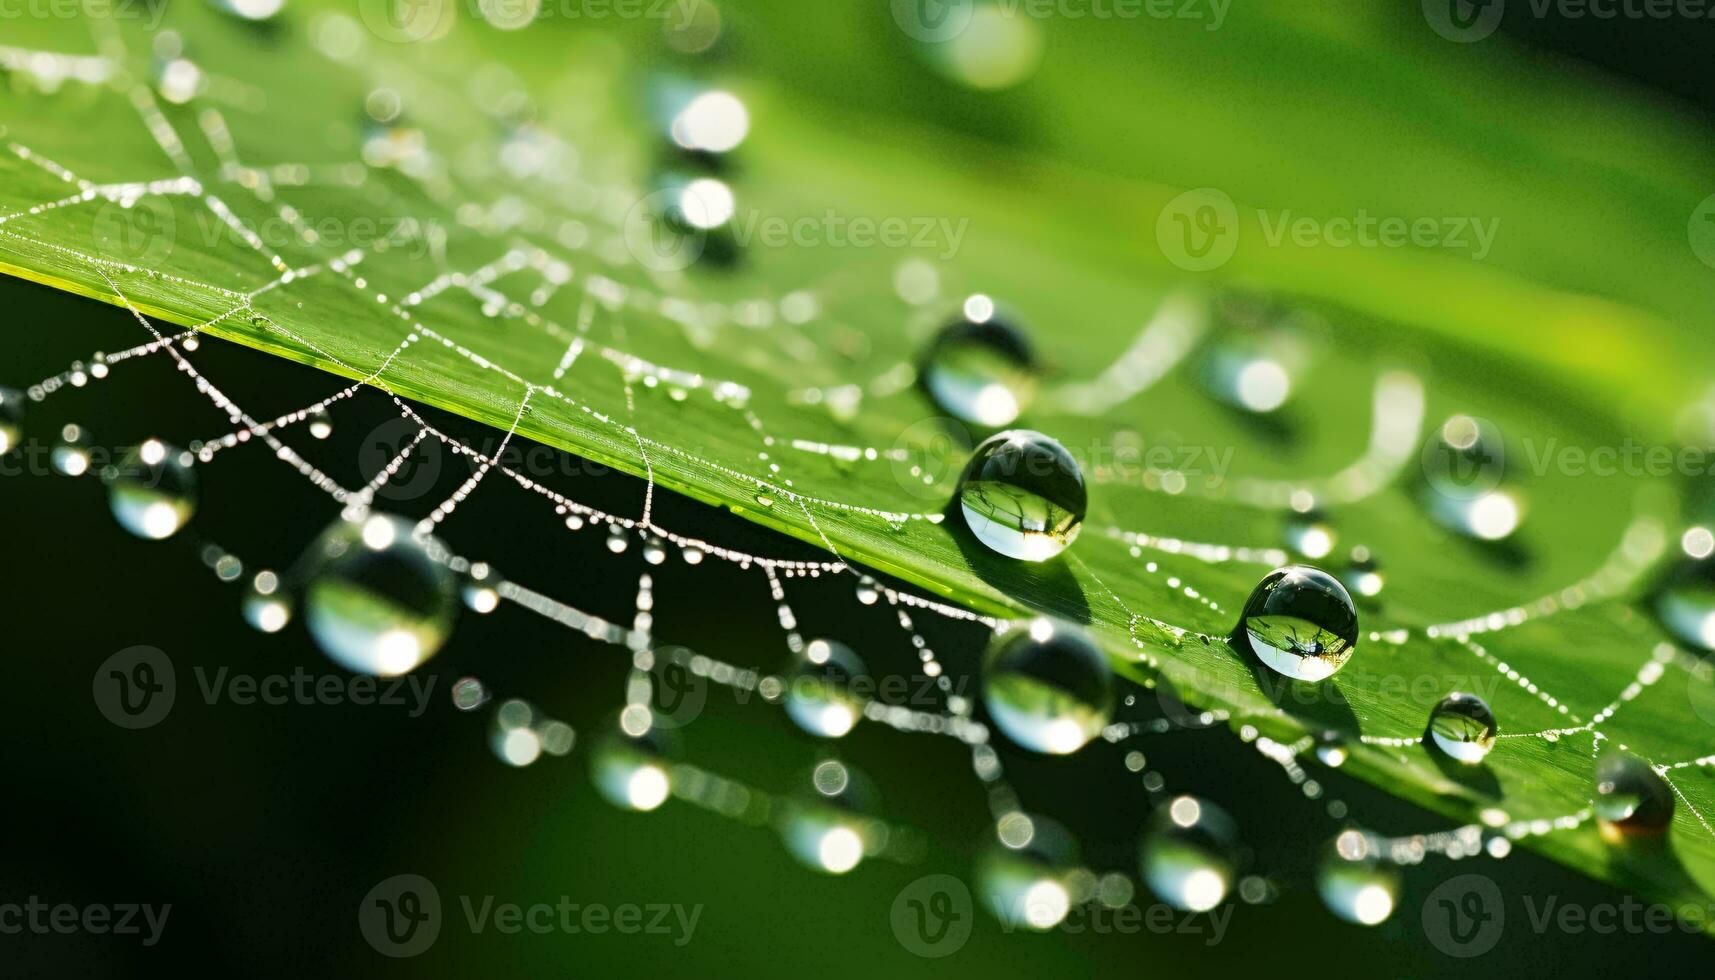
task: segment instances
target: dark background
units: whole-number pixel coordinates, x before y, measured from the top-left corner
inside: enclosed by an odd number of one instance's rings
[[[1446,875],[1474,871],[1493,877],[1507,894],[1585,904],[1618,902],[1622,895],[1527,853],[1412,870],[1395,919],[1370,931],[1334,921],[1310,888],[1317,847],[1338,828],[1254,752],[1220,733],[1178,733],[1141,745],[1172,791],[1202,794],[1229,807],[1280,895],[1269,905],[1239,907],[1220,946],[1187,935],[1007,935],[981,914],[969,944],[947,961],[914,958],[893,939],[887,912],[902,886],[932,871],[965,876],[987,829],[985,799],[957,743],[862,726],[837,749],[879,784],[890,820],[925,831],[932,847],[918,866],[872,862],[836,881],[796,866],[770,828],[738,825],[673,801],[652,815],[621,813],[596,796],[586,774],[586,740],[621,703],[627,655],[509,606],[482,621],[470,614],[424,674],[436,681],[429,710],[417,719],[392,706],[202,704],[192,668],[256,674],[336,671],[297,624],[272,637],[248,629],[238,612],[241,590],[202,567],[200,528],[255,567],[283,568],[335,514],[333,505],[258,446],[232,450],[200,470],[203,503],[191,531],[163,544],[133,540],[111,521],[99,482],[47,475],[0,478],[6,532],[0,603],[13,679],[0,722],[7,793],[0,901],[173,904],[161,944],[145,949],[134,936],[0,936],[0,970],[9,975],[158,974],[197,966],[259,975],[362,972],[822,976],[1083,972],[1117,975],[1242,967],[1324,973],[1467,977],[1473,969],[1589,975],[1708,964],[1708,941],[1687,935],[1533,935],[1519,903],[1502,945],[1473,963],[1444,958],[1424,941],[1419,915],[1425,895]],[[641,557],[608,554],[601,530],[567,534],[541,499],[493,477],[448,521],[447,538],[528,586],[619,622],[629,618]],[[674,558],[656,571],[656,636],[744,665],[776,669],[786,654],[761,577],[709,561],[694,570]],[[1663,93],[1715,110],[1707,63],[1715,32],[1698,23],[1507,18],[1502,29],[1547,51],[1571,53],[1603,67]],[[25,437],[44,446],[63,421],[87,422],[102,445],[126,445],[155,434],[181,443],[226,432],[224,422],[161,357],[119,366],[110,380],[32,409]],[[1134,833],[1149,804],[1114,748],[1098,743],[1074,761],[1042,762],[1001,749],[1028,808],[1051,814],[1080,834],[1091,867],[1135,870]],[[0,296],[11,329],[0,383],[22,386],[98,349],[116,350],[149,339],[126,313],[5,279]],[[704,906],[691,943],[679,948],[664,936],[471,935],[456,904],[459,894],[505,902],[670,903]],[[691,761],[771,792],[784,790],[822,751],[774,708],[734,704],[715,693],[686,746]],[[458,713],[449,700],[451,681],[468,673],[502,696],[522,696],[579,730],[578,750],[517,771],[498,763],[487,747],[488,711]],[[441,892],[446,920],[434,949],[415,960],[388,961],[367,947],[356,927],[358,901],[382,878],[406,872],[428,876]],[[140,643],[164,649],[178,667],[179,700],[166,722],[139,733],[107,723],[91,700],[91,674],[113,652]],[[335,378],[210,341],[194,358],[230,394],[264,417],[298,407],[341,387]],[[792,585],[806,634],[862,637],[873,672],[909,672],[913,657],[884,609],[857,606],[845,580]],[[737,548],[774,554],[809,551],[688,501],[656,498],[659,521]],[[1447,822],[1331,772],[1316,775],[1370,827],[1394,834],[1445,828]],[[379,395],[339,403],[335,437],[313,457],[354,484],[362,437],[393,414]],[[642,483],[617,474],[563,478],[574,498],[625,514],[641,510]],[[920,624],[955,674],[973,671],[981,635],[924,615]],[[417,516],[469,471],[448,459],[439,491],[399,508]],[[438,415],[435,422],[483,447],[499,436]]]

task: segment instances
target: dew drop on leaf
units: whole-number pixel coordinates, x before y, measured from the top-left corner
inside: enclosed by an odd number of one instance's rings
[[[941,330],[924,353],[918,374],[926,391],[941,410],[967,424],[995,429],[1011,425],[1029,406],[1034,397],[1038,367],[1035,353],[1026,335],[1008,319],[997,314],[989,297],[979,294],[966,299],[959,316]]]
[[[1353,601],[1342,584],[1322,570],[1304,564],[1279,568],[1262,578],[1246,603],[1239,625],[1239,638],[1265,666],[1289,678],[1311,682],[1326,680],[1345,665],[1355,651],[1358,635],[1358,621]]]
[[[1057,441],[1038,432],[1020,429],[999,433],[979,444],[961,478],[959,489],[960,508],[967,526],[982,543],[1002,555],[1026,561],[1041,562],[1057,556],[1074,542],[1082,528],[1087,506],[1087,493],[1082,472],[1073,456]]]
[[[1442,753],[1459,762],[1471,765],[1481,763],[1493,748],[1498,729],[1495,716],[1486,702],[1476,695],[1457,692],[1444,697],[1431,711],[1429,726],[1430,740]]]

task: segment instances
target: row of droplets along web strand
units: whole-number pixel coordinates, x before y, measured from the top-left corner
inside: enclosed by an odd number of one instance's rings
[[[643,438],[636,433],[635,429],[631,429],[631,437],[638,439],[638,447],[645,458],[645,465],[647,465],[647,448],[645,448],[645,443],[643,443]],[[809,503],[806,499],[800,498],[796,498],[796,502],[802,510],[806,513],[806,517],[811,518],[811,522],[813,522],[813,518],[809,513]],[[478,474],[473,477],[473,481],[469,483],[472,490],[475,485],[475,481],[480,481],[480,475],[484,474],[484,472],[487,472],[487,463],[484,463],[484,467],[482,469],[478,470]],[[444,510],[437,510],[436,512],[438,516],[443,518],[451,512],[451,506],[441,505],[444,506]],[[844,561],[839,561],[839,563],[833,563],[834,568],[844,568]],[[758,424],[758,429],[760,429],[760,420],[755,419],[755,414],[751,414],[751,420],[755,420]],[[568,347],[568,354],[575,356],[575,354],[571,354],[576,347]],[[531,394],[534,388],[527,388],[527,394],[526,399]],[[39,154],[31,154],[31,158],[36,158],[36,160],[42,160],[39,158]],[[452,504],[450,505],[456,506],[456,499],[452,499],[454,500],[448,502]],[[371,373],[375,376],[380,376],[378,375],[382,373],[378,371]],[[1171,546],[1163,547],[1167,551],[1171,551]],[[523,407],[520,407],[520,418],[523,414]],[[650,486],[653,490],[653,481],[650,481]],[[461,350],[461,354],[466,354],[465,350]],[[478,280],[478,283],[480,283],[480,276],[477,276]],[[825,534],[820,536],[825,540]],[[645,523],[647,523],[647,517],[645,517]],[[1267,496],[1267,494],[1262,494],[1262,496]],[[1171,539],[1166,539],[1166,541],[1171,541]],[[830,549],[832,549],[832,544],[830,544]],[[1210,546],[1213,547],[1222,547],[1220,546]],[[24,156],[24,153],[21,153],[21,156]],[[117,288],[115,288],[115,292],[117,292]],[[1394,455],[1398,455],[1398,453],[1394,453]],[[466,493],[468,493],[468,489],[466,489]],[[60,170],[64,170],[61,167]],[[155,343],[161,343],[160,341]],[[256,427],[255,425],[251,427]],[[153,130],[153,127],[150,128]],[[563,374],[563,371],[560,372]],[[1130,613],[1127,614],[1130,616]],[[424,329],[427,330],[427,328]],[[441,339],[444,340],[444,338]],[[403,345],[400,346],[403,347]],[[396,354],[396,352],[393,353]],[[477,356],[480,357],[480,355]],[[384,369],[384,367],[381,368]],[[249,431],[249,429],[246,430]],[[427,429],[424,430],[427,431]],[[290,460],[287,461],[290,462]],[[1278,496],[1278,494],[1275,495]]]

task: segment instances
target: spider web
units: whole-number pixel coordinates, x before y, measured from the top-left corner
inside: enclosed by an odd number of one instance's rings
[[[471,463],[471,474],[417,522],[437,558],[462,575],[484,558],[456,552],[458,507],[474,493],[508,493],[554,512],[571,532],[606,527],[615,553],[637,545],[655,566],[674,548],[688,562],[719,561],[755,575],[776,606],[785,648],[797,654],[806,646],[791,600],[795,580],[841,576],[889,608],[945,702],[933,712],[868,700],[865,720],[966,743],[998,824],[1021,811],[989,732],[916,622],[922,616],[953,622],[975,650],[1032,604],[1063,613],[1063,603],[991,587],[981,601],[949,602],[869,575],[856,562],[919,579],[873,542],[946,543],[939,526],[962,451],[957,441],[911,438],[911,366],[886,349],[832,372],[802,355],[829,342],[812,331],[845,305],[892,292],[917,324],[931,322],[955,291],[923,260],[844,262],[799,288],[758,297],[638,261],[616,245],[644,193],[622,178],[637,169],[635,155],[594,156],[600,126],[562,137],[535,130],[510,137],[586,154],[568,182],[542,180],[547,202],[515,214],[517,198],[479,199],[453,174],[401,160],[252,164],[226,113],[259,114],[249,84],[200,68],[205,85],[168,115],[157,88],[132,74],[138,58],[112,23],[90,21],[98,54],[0,47],[0,63],[52,99],[79,88],[120,101],[179,176],[123,181],[89,179],[57,160],[56,148],[8,139],[21,204],[0,217],[0,246],[10,266],[122,304],[148,338],[128,349],[87,358],[27,388],[33,403],[64,396],[139,362],[172,362],[231,426],[187,441],[201,468],[257,442],[328,499],[330,516],[363,517],[420,447],[431,441]],[[1229,731],[1251,746],[1340,827],[1356,819],[1310,773],[1317,741],[1295,716],[1260,693],[1220,634],[1246,585],[1290,556],[1277,546],[1212,542],[1094,521],[1068,564],[1108,609],[1087,620],[1128,654],[1129,707],[1142,697],[1168,706],[1163,717],[1110,724],[1103,738],[1121,746],[1180,729]],[[1435,622],[1389,623],[1366,631],[1366,647],[1467,661],[1500,678],[1538,709],[1496,752],[1589,736],[1592,760],[1614,719],[1672,671],[1695,679],[1700,662],[1667,641],[1644,642],[1625,685],[1600,706],[1561,698],[1488,648],[1512,632],[1587,609],[1621,609],[1668,548],[1664,518],[1642,506],[1598,569],[1536,599]],[[1268,514],[1287,513],[1302,494],[1332,505],[1356,506],[1397,484],[1421,446],[1429,396],[1414,371],[1386,370],[1367,391],[1371,439],[1358,457],[1324,475],[1197,481],[1182,468],[1094,462],[1087,474],[1096,486],[1165,502],[1201,499]],[[1193,294],[1163,292],[1130,345],[1101,366],[1047,391],[1041,422],[1104,418],[1172,376],[1206,342],[1208,307]],[[785,680],[760,668],[659,646],[652,632],[653,576],[643,572],[634,610],[597,614],[510,579],[494,583],[498,598],[621,650],[634,666],[624,703],[644,707],[663,657],[704,681],[780,701]],[[212,219],[249,253],[216,274],[184,275],[104,256],[95,244],[68,244],[50,220],[81,209],[117,207],[121,215],[166,202],[178,221]],[[1513,840],[1574,840],[1557,857],[1590,853],[1593,811],[1584,798],[1523,814],[1487,806],[1475,820],[1448,830],[1372,839],[1376,852],[1397,863],[1506,854]],[[260,346],[352,379],[334,394],[279,414],[246,410],[197,369],[193,356],[203,334]],[[316,415],[357,399],[384,399],[412,436],[365,484],[348,486],[288,442]],[[623,515],[584,504],[504,460],[508,446],[530,439],[580,446],[590,458],[640,472],[646,488],[640,513]],[[817,561],[752,553],[662,525],[654,508],[658,487],[725,504],[825,549]],[[342,196],[360,190],[412,217],[423,201],[472,214],[455,231],[406,219],[364,248],[329,247],[313,213],[287,201],[308,188]],[[1421,738],[1397,711],[1367,713],[1359,738],[1378,777],[1422,780]],[[770,795],[714,772],[678,762],[670,778],[673,796],[734,819],[757,821]],[[1715,756],[1659,758],[1630,737],[1626,747],[1646,753],[1681,802],[1675,834],[1700,831],[1703,852],[1715,838],[1706,791],[1679,783],[1682,770],[1715,764]],[[455,408],[504,432],[498,448],[484,451],[430,422],[421,404]],[[891,445],[842,440],[840,421],[860,407],[882,428],[906,433]],[[377,315],[393,327],[391,346],[372,347],[342,335],[339,320]],[[854,472],[897,476],[883,502],[844,498]],[[742,439],[748,464],[694,447],[712,418],[723,449]],[[1096,571],[1092,547],[1121,554],[1129,577],[1111,586]],[[1172,790],[1131,751],[1125,769],[1162,801]],[[911,832],[895,827],[874,856],[912,860]],[[811,379],[774,398],[753,380],[771,374]],[[705,359],[734,369],[732,378],[710,374],[700,353],[740,345],[745,356]],[[404,73],[426,89],[445,82],[396,62],[370,71]],[[290,229],[284,245],[255,230],[265,221]],[[423,261],[392,261],[419,246],[436,274],[422,278]],[[343,71],[354,65],[322,43],[322,54]],[[321,34],[356,29],[323,19]],[[694,421],[677,405],[714,410]],[[1208,710],[1184,709],[1176,690]],[[438,381],[459,385],[454,405]],[[1628,644],[1642,631],[1623,620]],[[767,421],[778,410],[793,429]]]

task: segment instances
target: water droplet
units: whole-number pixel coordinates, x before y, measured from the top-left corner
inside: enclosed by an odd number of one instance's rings
[[[863,711],[863,698],[853,689],[868,681],[865,665],[855,652],[840,642],[817,639],[808,644],[791,669],[785,703],[786,712],[803,729],[813,735],[829,738],[843,737],[855,726]]]
[[[1392,916],[1398,902],[1402,878],[1397,867],[1379,860],[1373,852],[1375,847],[1358,831],[1346,831],[1341,834],[1319,868],[1317,882],[1318,891],[1325,905],[1337,916],[1351,923],[1367,926],[1378,925]]]
[[[304,602],[308,629],[324,652],[348,670],[389,677],[409,672],[434,655],[449,636],[456,613],[453,573],[431,557],[425,545],[414,537],[412,523],[393,515],[374,514],[360,521],[338,521],[314,541],[304,559],[308,581]]]
[[[1672,790],[1658,773],[1642,760],[1628,753],[1609,749],[1597,761],[1593,804],[1597,815],[1605,824],[1623,833],[1645,835],[1661,833],[1671,824],[1674,805]]]
[[[1489,421],[1462,414],[1448,418],[1427,441],[1421,455],[1423,481],[1419,496],[1431,517],[1454,532],[1485,541],[1500,541],[1512,535],[1522,521],[1523,500],[1516,490],[1503,488],[1506,448],[1498,428]]]
[[[1340,768],[1350,756],[1346,738],[1337,731],[1327,730],[1316,735],[1315,754],[1321,763],[1331,768]]]
[[[56,472],[68,476],[81,476],[87,473],[91,466],[91,438],[86,430],[75,424],[68,424],[63,427],[50,456],[51,463]],[[0,431],[0,440],[5,439],[5,433]]]
[[[871,816],[877,806],[877,796],[868,779],[843,762],[828,760],[816,765],[809,776],[785,802],[779,830],[789,852],[807,867],[832,874],[843,874],[855,868],[877,844],[878,826]]]
[[[1380,594],[1385,584],[1385,580],[1380,570],[1380,565],[1367,547],[1359,546],[1352,549],[1348,562],[1340,574],[1340,578],[1351,594],[1361,598],[1374,598]]]
[[[122,527],[141,538],[159,540],[170,537],[189,521],[196,508],[196,477],[183,452],[158,440],[150,439],[131,449],[107,477],[111,510]]]
[[[919,372],[924,388],[942,411],[968,424],[994,429],[1011,425],[1034,399],[1038,366],[1029,338],[1008,320],[996,315],[990,298],[979,294],[966,299],[961,316],[942,329],[925,352]]]
[[[764,508],[770,508],[775,504],[775,499],[770,495],[766,493],[758,493],[754,495],[755,503]]]
[[[1486,702],[1476,695],[1456,692],[1447,696],[1434,707],[1430,715],[1429,732],[1431,740],[1444,754],[1459,762],[1472,765],[1482,762],[1493,748],[1498,728],[1495,716]]]
[[[1332,552],[1336,539],[1336,532],[1323,511],[1313,506],[1302,512],[1294,512],[1287,520],[1285,529],[1288,548],[1309,559],[1321,559]]]
[[[480,679],[468,676],[458,679],[451,687],[451,697],[455,708],[461,711],[471,711],[487,703],[490,698],[490,693]]]
[[[284,628],[290,621],[293,610],[292,598],[285,590],[277,574],[268,570],[262,570],[253,577],[242,602],[242,612],[247,622],[254,628],[264,633],[275,633]]]
[[[646,812],[656,809],[670,797],[672,788],[670,760],[677,754],[677,744],[672,733],[654,724],[648,708],[637,707],[623,712],[619,723],[609,725],[591,753],[592,778],[599,792],[611,803],[619,808]]]
[[[480,614],[486,614],[495,610],[501,601],[498,589],[500,577],[494,569],[485,562],[476,562],[471,564],[462,581],[460,591],[464,604],[473,611]]]
[[[1715,651],[1715,558],[1705,556],[1701,558],[1685,558],[1670,568],[1660,580],[1655,590],[1653,605],[1656,615],[1664,627],[1681,640],[1701,650]]]
[[[667,44],[676,51],[685,54],[700,54],[712,47],[721,36],[722,20],[720,12],[713,0],[692,0],[692,2],[674,4],[662,27]]]
[[[1204,381],[1208,391],[1216,398],[1242,411],[1258,415],[1273,413],[1285,406],[1293,394],[1295,378],[1308,358],[1303,343],[1295,332],[1283,329],[1250,326],[1233,332],[1225,342],[1213,348],[1205,364]],[[1281,312],[1265,300],[1265,309],[1255,315],[1266,318],[1277,317]]]
[[[1161,901],[1185,911],[1199,912],[1211,910],[1224,900],[1237,874],[1238,836],[1236,826],[1225,812],[1208,801],[1181,795],[1156,811],[1141,846],[1140,861],[1144,880]]]
[[[1006,924],[1044,931],[1059,925],[1071,910],[1075,890],[1073,878],[1078,869],[1078,848],[1070,833],[1054,821],[1039,816],[1014,813],[1004,816],[997,830],[998,842],[990,846],[979,859],[975,869],[977,886],[992,914]]]
[[[687,151],[717,155],[729,153],[740,145],[748,134],[750,122],[748,112],[743,102],[732,93],[721,90],[707,90],[692,94],[681,91],[671,94],[671,100],[676,104],[667,127],[669,136],[675,144]]]
[[[10,452],[21,443],[25,396],[22,392],[9,388],[0,387],[0,455]]]
[[[1045,32],[1040,22],[1014,7],[990,3],[962,3],[952,9],[952,15],[926,16],[931,7],[916,7],[924,14],[908,14],[900,22],[917,41],[916,51],[932,67],[952,82],[976,90],[992,91],[1010,88],[1030,78],[1039,68],[1046,45]],[[903,4],[894,6],[896,13],[907,8]]]
[[[324,440],[330,438],[334,431],[333,420],[331,415],[326,408],[317,408],[308,413],[306,420],[308,430],[313,439]]]
[[[1311,566],[1296,565],[1279,568],[1265,576],[1248,599],[1239,624],[1239,639],[1269,668],[1289,678],[1311,682],[1326,680],[1350,661],[1358,640],[1358,620],[1353,602],[1345,588],[1329,574]]]
[[[994,435],[978,446],[961,478],[959,489],[961,512],[972,533],[993,551],[1017,559],[1039,563],[1058,555],[1073,543],[1080,532],[1087,507],[1087,493],[1080,467],[1068,451],[1051,437],[1029,430],[1012,430]]]
[[[260,22],[272,19],[284,8],[286,0],[217,0],[217,7],[237,17],[247,21]]]
[[[1109,722],[1113,706],[1113,678],[1107,659],[1084,631],[1070,624],[1041,617],[996,639],[983,663],[983,701],[996,724],[1015,744],[1045,754],[1068,754],[1079,750]]]
[[[662,539],[652,535],[645,540],[642,551],[642,556],[649,565],[660,565],[665,562],[667,555],[665,545]]]
[[[517,767],[528,766],[538,759],[542,751],[541,740],[535,726],[542,720],[537,710],[527,702],[519,699],[509,699],[496,708],[490,730],[490,747],[499,759],[509,765]]]
[[[613,524],[610,528],[607,544],[608,549],[611,553],[620,554],[627,550],[629,542],[629,536],[626,530],[618,524]]]
[[[859,579],[856,591],[856,597],[862,605],[875,605],[881,597],[879,585],[875,579],[867,575],[862,575]]]

